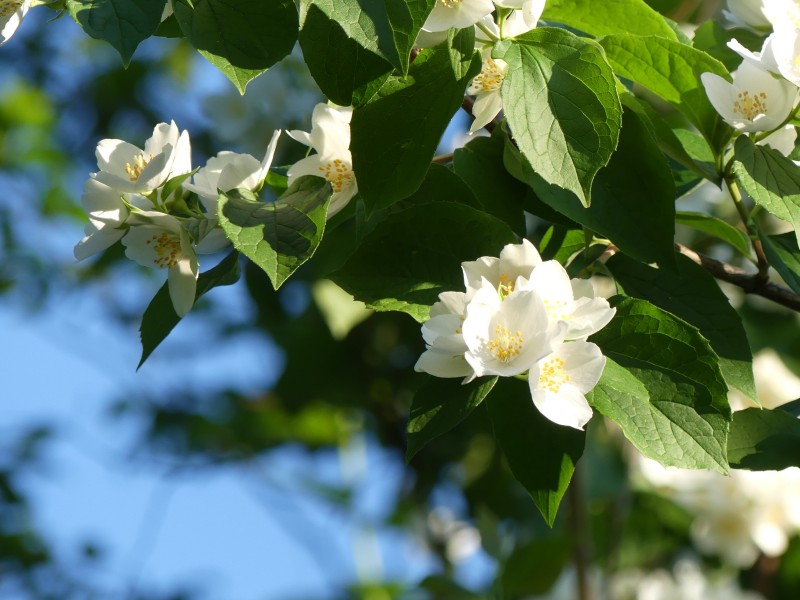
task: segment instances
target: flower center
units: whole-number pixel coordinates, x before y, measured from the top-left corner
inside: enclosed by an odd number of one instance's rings
[[[746,90],[738,92],[737,99],[734,103],[733,112],[740,115],[746,119],[752,121],[759,115],[767,112],[766,104],[767,96],[765,92],[759,92],[752,95]]]
[[[483,61],[481,72],[473,79],[472,86],[478,89],[478,93],[489,93],[499,90],[504,79],[505,74],[503,69],[491,58],[488,58]]]
[[[336,159],[327,163],[319,168],[325,178],[330,182],[334,192],[341,192],[344,188],[352,185],[354,177],[351,169],[348,164],[340,159]]]
[[[145,243],[149,245],[151,244],[156,256],[153,261],[156,266],[160,268],[165,268],[172,267],[176,265],[181,255],[181,247],[179,238],[166,232],[162,232],[154,235]]]
[[[495,329],[495,337],[488,342],[487,347],[490,353],[498,360],[504,363],[508,363],[520,354],[523,344],[523,338],[519,330],[513,333],[505,327],[501,325],[497,325]]]
[[[461,4],[462,0],[439,0],[440,4],[444,6],[446,8],[454,8]]]
[[[544,363],[540,370],[539,383],[539,388],[549,392],[558,393],[563,385],[570,381],[570,377],[565,370],[565,361],[560,358],[552,358]]]
[[[548,317],[558,320],[569,320],[573,317],[570,310],[571,306],[571,303],[563,300],[550,300],[544,299],[544,304]]]
[[[515,282],[509,275],[504,273],[500,275],[499,279],[498,290],[501,299],[504,299],[514,291]]]
[[[17,11],[23,4],[24,0],[0,0],[0,18],[5,18],[9,17]]]
[[[140,153],[133,159],[133,165],[130,163],[126,163],[125,168],[126,173],[130,176],[130,181],[135,182],[141,175],[142,171],[146,168],[150,161],[154,158],[152,154],[149,155],[149,158],[145,158],[144,153]]]

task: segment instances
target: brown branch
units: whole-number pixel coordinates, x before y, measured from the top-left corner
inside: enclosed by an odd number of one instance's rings
[[[681,244],[676,244],[676,250],[707,270],[716,278],[740,287],[747,293],[758,295],[791,309],[800,312],[800,296],[789,289],[767,280],[760,274],[751,274],[737,267],[700,254]]]

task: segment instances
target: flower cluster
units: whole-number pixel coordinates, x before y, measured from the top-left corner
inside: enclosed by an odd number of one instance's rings
[[[183,316],[193,307],[199,270],[197,254],[217,252],[230,243],[218,223],[217,209],[219,193],[241,188],[257,193],[263,186],[275,153],[280,131],[275,131],[261,162],[251,155],[224,151],[209,159],[203,167],[193,171],[189,135],[173,123],[158,123],[143,149],[118,139],[106,139],[99,142],[96,152],[98,172],[91,173],[84,187],[82,202],[89,219],[84,236],[75,247],[75,257],[81,261],[121,241],[129,258],[145,266],[168,269],[168,290],[178,316]],[[288,170],[289,182],[302,175],[314,175],[328,179],[334,191],[328,213],[328,218],[343,208],[357,191],[349,147],[351,109],[318,104],[313,112],[311,132],[291,131],[290,136],[316,149],[318,153],[301,160]]]
[[[772,27],[773,31],[766,39],[760,52],[751,52],[734,39],[727,44],[744,59],[730,83],[714,73],[702,73],[701,80],[710,101],[725,121],[740,132],[756,132],[776,130],[787,121],[796,104],[800,81],[800,6],[793,0],[773,0],[761,3],[729,0],[730,18],[753,27]]]
[[[505,246],[499,257],[482,257],[475,261],[462,263],[465,292],[443,292],[431,309],[430,318],[421,328],[427,347],[414,368],[438,377],[463,377],[465,383],[482,376],[527,376],[534,404],[544,416],[556,423],[582,429],[593,415],[585,396],[598,382],[605,365],[605,358],[597,346],[585,340],[607,324],[616,312],[604,298],[596,297],[590,280],[570,279],[563,267],[555,261],[543,261],[532,244],[525,239],[522,244]]]
[[[243,187],[255,190],[260,187],[270,164],[278,135],[276,131],[262,163],[250,156],[224,152],[209,160],[206,166],[195,173],[193,182],[187,181],[192,172],[190,139],[187,131],[180,132],[175,122],[158,124],[142,149],[119,139],[106,139],[99,142],[96,153],[99,171],[91,174],[84,187],[82,202],[89,219],[84,236],[75,247],[75,257],[81,261],[121,241],[129,258],[145,266],[168,269],[168,286],[174,309],[179,316],[185,315],[194,303],[199,268],[197,253],[215,252],[229,243],[217,225],[216,208],[218,189],[225,191]]]
[[[437,0],[416,41],[418,47],[429,47],[442,42],[450,28],[475,27],[476,48],[482,53],[482,71],[473,79],[466,93],[476,97],[472,111],[475,119],[470,128],[470,134],[478,131],[494,119],[502,109],[500,90],[508,69],[507,62],[491,57],[492,48],[496,42],[518,36],[535,28],[544,9],[545,0]]]

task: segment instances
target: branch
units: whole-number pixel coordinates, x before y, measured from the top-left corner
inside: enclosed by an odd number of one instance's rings
[[[761,274],[751,274],[737,267],[700,254],[681,244],[676,244],[676,250],[707,270],[716,278],[740,287],[747,293],[758,295],[791,309],[800,312],[800,296],[789,289],[764,279]]]

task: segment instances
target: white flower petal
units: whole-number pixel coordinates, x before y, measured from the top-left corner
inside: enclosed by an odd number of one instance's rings
[[[105,227],[99,228],[90,223],[85,226],[85,235],[74,248],[74,255],[76,260],[80,261],[105,250],[122,238],[126,234],[126,229],[119,229],[112,227]]]
[[[446,31],[452,28],[465,28],[473,25],[495,9],[492,0],[471,0],[449,1],[438,0],[422,28],[429,32]]]
[[[174,310],[179,317],[185,316],[191,309],[194,303],[196,292],[196,285],[199,272],[199,266],[196,259],[192,259],[192,257],[185,256],[177,262],[177,264],[169,268],[168,279],[168,287]]]

